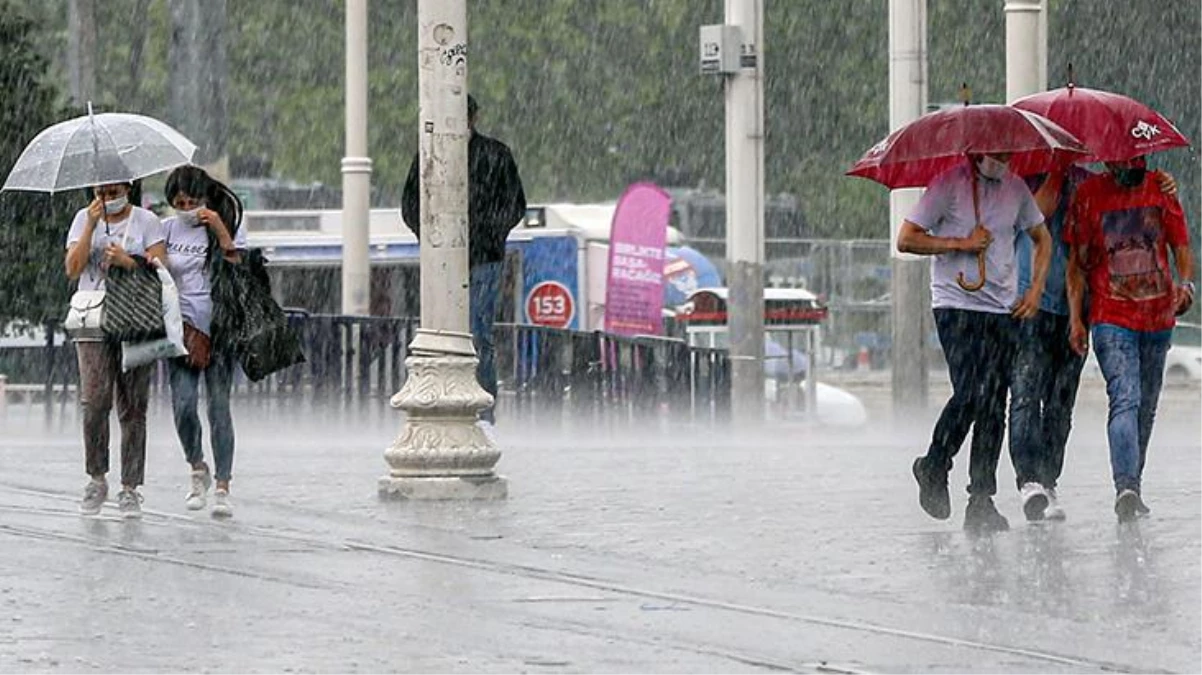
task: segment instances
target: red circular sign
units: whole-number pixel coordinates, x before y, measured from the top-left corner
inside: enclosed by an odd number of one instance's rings
[[[531,324],[561,329],[569,328],[574,317],[574,301],[570,290],[560,282],[554,281],[544,281],[534,286],[527,295],[526,302],[526,312]]]

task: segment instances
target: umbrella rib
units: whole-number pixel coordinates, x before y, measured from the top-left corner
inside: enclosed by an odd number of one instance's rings
[[[76,129],[71,131],[66,135],[66,139],[62,146],[55,172],[54,188],[50,193],[58,192],[58,185],[64,165],[64,161],[71,143],[71,140],[83,124],[80,124]]]

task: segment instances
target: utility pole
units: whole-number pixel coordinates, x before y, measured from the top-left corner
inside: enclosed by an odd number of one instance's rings
[[[171,120],[178,129],[199,146],[193,160],[197,165],[205,167],[213,176],[225,182],[230,180],[227,150],[227,99],[226,95],[227,69],[225,41],[226,15],[226,0],[170,0],[171,30],[169,59]]]
[[[921,189],[893,190],[890,195],[890,223],[892,266],[892,390],[894,413],[900,418],[906,413],[926,408],[929,395],[929,369],[926,341],[932,323],[929,290],[930,262],[922,257],[899,253],[896,246],[897,233],[903,221],[915,207],[921,195]],[[927,103],[926,0],[889,0],[889,71],[890,129],[894,130],[924,115]]]
[[[368,155],[368,64],[367,51],[368,29],[368,0],[347,0],[345,23],[345,155],[342,161],[343,188],[342,267],[342,313],[346,315],[365,316],[370,314],[370,273],[369,248],[370,188],[372,161]]]
[[[468,38],[466,0],[418,0],[419,113],[421,326],[410,346],[407,381],[391,402],[407,414],[402,434],[384,454],[391,471],[378,482],[381,498],[409,500],[505,499],[508,483],[492,471],[501,454],[476,421],[478,413],[489,405],[492,397],[478,385],[475,374],[477,361],[469,329],[468,186]]]
[[[763,0],[725,0],[725,25],[739,27],[741,37],[739,70],[725,78],[726,134],[726,228],[729,293],[727,302],[732,380],[732,417],[738,423],[758,423],[764,419],[764,297],[763,264],[765,257],[764,226],[764,148],[763,82],[764,64],[763,28]]]

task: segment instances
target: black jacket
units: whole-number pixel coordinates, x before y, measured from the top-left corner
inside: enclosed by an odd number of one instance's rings
[[[510,231],[520,223],[525,214],[526,201],[517,166],[509,148],[501,142],[473,131],[469,143],[469,263],[472,267],[482,263],[499,262],[504,259],[506,239]],[[419,154],[413,160],[402,196],[402,217],[407,226],[420,238]]]

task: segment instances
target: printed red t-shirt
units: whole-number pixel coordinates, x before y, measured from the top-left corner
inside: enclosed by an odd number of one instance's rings
[[[1119,186],[1108,172],[1082,182],[1074,198],[1070,224],[1064,231],[1065,242],[1085,252],[1078,260],[1085,266],[1090,293],[1090,324],[1106,323],[1137,331],[1157,331],[1171,329],[1175,325],[1176,292],[1169,260],[1169,247],[1186,246],[1188,238],[1183,211],[1177,199],[1162,192],[1155,173],[1149,172],[1142,185],[1129,189]]]

